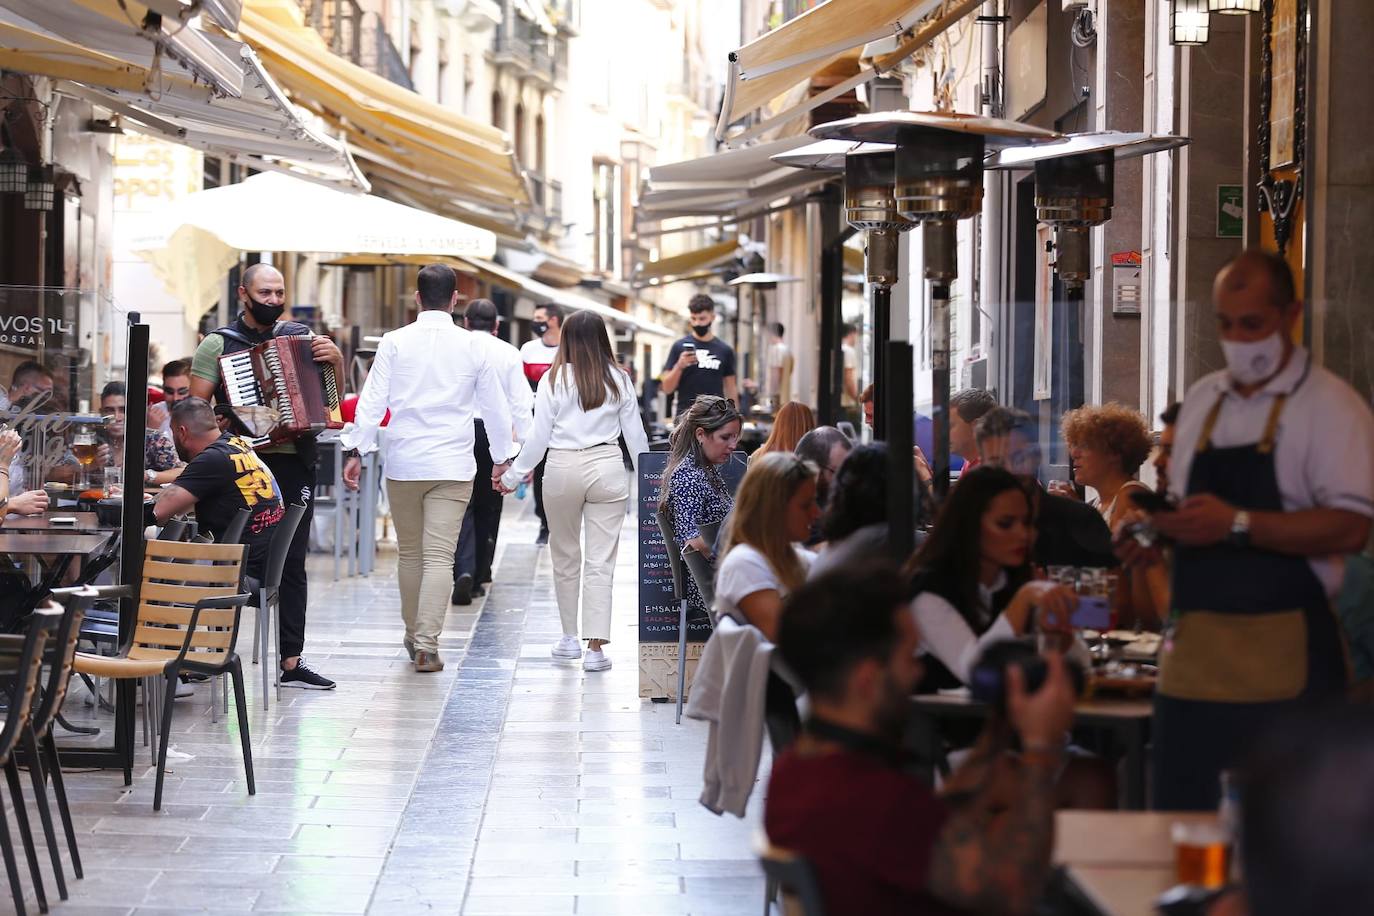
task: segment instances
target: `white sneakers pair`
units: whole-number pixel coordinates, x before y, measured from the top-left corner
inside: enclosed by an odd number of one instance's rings
[[[583,658],[583,649],[577,636],[563,635],[551,650],[552,657],[562,659],[583,659],[583,670],[588,671],[603,671],[612,668],[612,663],[601,649],[588,649]]]

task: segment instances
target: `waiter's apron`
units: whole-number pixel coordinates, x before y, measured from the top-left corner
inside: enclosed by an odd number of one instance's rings
[[[1345,687],[1345,656],[1339,628],[1324,588],[1304,557],[1223,543],[1205,547],[1177,547],[1174,554],[1173,593],[1174,621],[1163,643],[1154,725],[1153,806],[1161,810],[1206,810],[1218,805],[1220,772],[1242,762],[1249,745],[1286,706],[1339,693]],[[1225,395],[1219,398],[1206,419],[1191,468],[1187,494],[1208,493],[1250,512],[1283,511],[1274,453],[1279,420],[1287,395],[1277,396],[1261,440],[1253,445],[1213,448],[1211,438]]]

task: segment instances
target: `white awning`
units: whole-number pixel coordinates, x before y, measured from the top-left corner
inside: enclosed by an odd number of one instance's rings
[[[982,0],[828,0],[732,53],[724,100],[716,129],[717,138],[726,141],[729,127],[760,109],[766,109],[760,121],[728,139],[734,144],[758,137],[849,92],[864,83],[888,71],[981,5]],[[857,74],[815,95],[803,91],[813,78],[865,45],[885,40],[881,48],[866,48]],[[768,111],[765,107],[786,95],[788,100]]]
[[[675,339],[678,335],[669,329],[656,323],[642,320],[579,294],[550,286],[510,270],[489,260],[471,257],[461,257],[459,261],[467,264],[473,272],[484,276],[488,281],[523,293],[537,304],[555,304],[573,311],[583,310],[592,312],[616,324],[649,334]]]
[[[834,179],[835,175],[797,170],[772,161],[772,156],[798,149],[813,142],[808,136],[800,136],[650,168],[635,217],[640,221],[657,221],[690,216],[709,216],[732,219],[768,209],[772,203],[822,185]]]
[[[170,291],[197,317],[219,298],[226,270],[236,262],[241,251],[290,252],[329,252],[483,257],[494,254],[497,240],[492,232],[367,194],[352,193],[272,172],[253,176],[240,183],[192,193],[151,214],[126,214],[120,222],[132,224],[125,240],[127,247],[151,263]]]

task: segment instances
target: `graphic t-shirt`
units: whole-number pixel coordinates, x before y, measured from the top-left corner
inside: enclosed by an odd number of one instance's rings
[[[536,388],[540,380],[552,365],[558,348],[544,343],[542,338],[537,337],[524,343],[520,350],[520,355],[523,365],[525,377],[529,381],[531,388]]]
[[[705,343],[691,336],[686,336],[674,342],[663,371],[672,370],[687,344],[693,344],[697,352],[697,364],[683,369],[675,395],[675,411],[677,415],[683,415],[700,395],[724,396],[724,378],[736,375],[736,361],[734,349],[716,337]]]
[[[284,515],[281,492],[270,470],[246,440],[226,433],[190,461],[175,484],[196,496],[196,517],[198,525],[219,539],[240,509],[249,508],[250,515],[244,530],[243,543],[247,545],[250,575],[265,562],[272,530]]]

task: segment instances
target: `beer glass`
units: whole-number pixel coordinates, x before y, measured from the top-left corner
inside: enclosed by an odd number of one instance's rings
[[[1175,852],[1176,880],[1180,883],[1211,889],[1222,887],[1227,883],[1229,872],[1230,845],[1227,833],[1220,824],[1174,822],[1171,832]]]
[[[71,446],[72,451],[80,465],[80,473],[79,490],[83,491],[90,487],[89,471],[96,459],[98,446],[94,432],[88,428],[80,428],[74,434]]]

